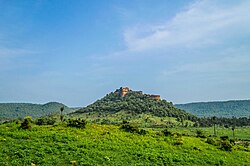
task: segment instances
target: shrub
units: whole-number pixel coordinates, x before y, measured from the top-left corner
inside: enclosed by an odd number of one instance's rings
[[[122,129],[127,132],[135,133],[139,133],[139,130],[137,126],[132,125],[128,123],[124,124],[121,126],[121,130]]]
[[[207,137],[206,143],[210,144],[215,145],[217,144],[216,140],[213,138],[209,137],[208,139]]]
[[[201,149],[197,147],[193,147],[194,151],[195,150],[201,151]]]
[[[147,133],[147,131],[143,129],[139,129],[137,126],[130,124],[128,123],[130,122],[126,122],[119,128],[127,132],[140,134],[141,135],[146,135]]]
[[[73,119],[75,120],[69,119],[68,122],[67,126],[72,127],[81,128],[85,128],[87,123],[87,121],[83,119],[79,119],[81,118],[77,119]]]
[[[29,117],[25,117],[23,122],[22,122],[20,127],[23,129],[27,129],[30,130],[31,129],[32,117],[28,116]]]
[[[180,137],[178,137],[175,142],[174,144],[177,145],[182,145],[183,143],[183,139]]]
[[[138,134],[142,135],[146,135],[147,133],[147,131],[143,129],[140,129],[139,133]]]
[[[231,144],[235,145],[235,140],[233,139],[231,139],[229,140]]]
[[[197,137],[202,138],[206,138],[206,137],[202,130],[196,130]]]
[[[250,142],[244,141],[243,144],[244,147],[247,148],[250,146]]]
[[[128,124],[129,122],[127,120],[123,120],[122,124]]]
[[[182,136],[182,134],[177,132],[173,134],[178,138],[178,137],[181,138]]]
[[[223,141],[219,144],[221,144],[221,149],[223,149],[227,151],[231,151],[233,146],[228,140],[224,141]]]
[[[101,124],[111,124],[111,121],[108,119],[103,119],[101,122]]]
[[[165,129],[161,132],[166,136],[169,136],[173,134],[167,129]]]
[[[53,118],[49,118],[45,117],[46,118],[40,118],[36,120],[35,124],[38,125],[52,125],[57,121]]]
[[[222,136],[220,137],[222,141],[223,139],[224,141],[229,139],[229,137],[227,136]]]

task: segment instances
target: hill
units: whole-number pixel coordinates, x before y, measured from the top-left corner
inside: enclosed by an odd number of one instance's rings
[[[90,105],[79,110],[71,114],[72,115],[78,116],[85,113],[91,114],[95,113],[99,116],[105,115],[108,116],[121,113],[130,114],[134,116],[142,114],[150,114],[159,117],[172,117],[182,119],[194,120],[196,117],[182,110],[175,107],[172,103],[165,100],[161,100],[159,95],[153,95],[145,94],[141,91],[134,91],[124,88],[120,88],[115,91],[108,94],[106,96]],[[122,90],[126,90],[125,92]]]
[[[34,118],[35,118],[47,115],[51,113],[55,113],[56,112],[60,113],[60,108],[63,107],[64,107],[64,111],[63,111],[65,114],[74,111],[74,110],[68,107],[61,103],[54,102],[50,102],[45,104],[40,104],[22,103],[0,103],[0,120],[8,119],[21,118],[25,117],[26,116],[31,116]]]
[[[227,101],[207,102],[202,102],[183,104],[176,104],[175,106],[180,109],[182,109],[192,114],[196,115],[200,117],[209,117],[213,116],[222,117],[233,117],[231,116],[238,117],[249,117],[250,115],[250,100],[234,100],[232,101]]]

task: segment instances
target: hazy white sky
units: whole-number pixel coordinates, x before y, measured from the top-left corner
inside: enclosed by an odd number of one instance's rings
[[[164,99],[178,103],[197,101],[203,101],[237,99],[250,99],[250,1],[246,0],[177,0],[173,1],[159,0],[155,1],[149,0],[87,0],[83,1],[53,0],[22,1],[16,0],[0,0],[0,102],[24,102],[43,103],[51,101],[58,101],[70,106],[85,106],[108,93],[122,86],[127,86],[135,90],[141,90],[147,93],[160,94]]]

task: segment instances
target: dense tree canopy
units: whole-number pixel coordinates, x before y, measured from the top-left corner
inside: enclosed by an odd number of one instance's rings
[[[129,91],[124,97],[120,97],[119,92],[119,90],[114,91],[116,92],[112,92],[108,94],[103,98],[86,107],[79,110],[75,113],[97,112],[102,113],[102,112],[106,112],[115,113],[121,111],[126,111],[133,114],[150,113],[156,116],[163,117],[167,116],[172,117],[176,117],[176,118],[193,120],[197,118],[196,117],[182,110],[175,107],[171,102],[167,102],[166,100],[156,100],[150,97],[150,95],[144,94],[141,92],[133,91]]]

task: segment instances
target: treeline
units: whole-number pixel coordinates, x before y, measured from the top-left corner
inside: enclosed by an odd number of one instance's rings
[[[126,97],[120,97],[119,94],[118,90],[114,91],[116,92],[110,92],[112,93],[108,94],[103,98],[86,107],[79,110],[72,114],[77,114],[90,112],[107,113],[107,112],[111,113],[115,113],[121,111],[126,111],[129,113],[133,114],[150,113],[153,115],[160,117],[167,117],[165,116],[179,118],[186,120],[190,120],[194,121],[198,118],[197,117],[182,110],[175,107],[172,102],[168,102],[165,100],[156,100],[151,98],[150,95],[144,94],[140,92],[133,91],[129,91],[125,96]]]
[[[209,117],[199,118],[194,124],[195,127],[210,127],[214,125],[215,124],[217,125],[227,127],[225,128],[232,127],[236,127],[250,126],[250,117],[242,117],[238,118],[234,117],[230,118],[221,117],[217,117],[213,116],[215,117]]]
[[[237,100],[233,101],[229,101],[209,102],[202,102],[183,104],[176,104],[175,106],[199,117],[214,117],[212,116],[220,117],[224,117],[231,118],[232,116],[237,117],[248,117],[250,114],[250,100]]]

